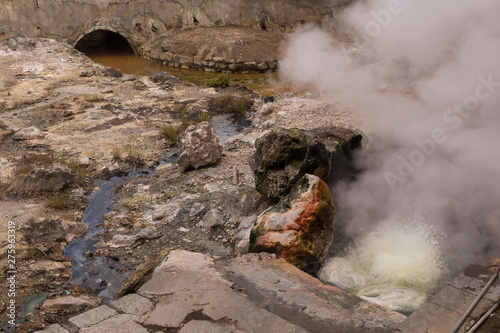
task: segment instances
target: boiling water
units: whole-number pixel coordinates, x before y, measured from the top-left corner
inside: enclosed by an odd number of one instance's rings
[[[365,237],[358,240],[355,248],[344,257],[336,257],[327,259],[318,276],[323,282],[333,284],[340,288],[351,292],[366,300],[383,306],[391,310],[408,313],[413,311],[424,303],[430,295],[438,290],[449,274],[444,255],[440,246],[443,235],[439,235],[435,232],[430,224],[415,220],[409,220],[402,224],[391,221],[386,221]]]

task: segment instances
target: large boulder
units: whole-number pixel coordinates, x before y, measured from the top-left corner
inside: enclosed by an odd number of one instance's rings
[[[251,232],[250,239],[250,252],[266,252],[275,253],[279,258],[283,258],[294,265],[308,272],[315,272],[323,261],[333,241],[334,229],[333,225],[334,207],[327,184],[318,177],[313,175],[307,174],[298,181],[287,196],[281,199],[277,205],[267,210],[259,216]]]
[[[362,133],[358,130],[339,127],[321,127],[309,131],[307,131],[316,136],[324,143],[326,148],[332,155],[336,155],[343,154],[350,155],[352,151],[356,150],[362,146],[362,141],[363,137]],[[332,169],[336,166],[332,165]]]
[[[68,166],[57,163],[48,167],[37,168],[32,170],[27,174],[20,174],[12,185],[9,187],[8,192],[14,194],[23,194],[37,192],[57,192],[66,188],[74,181],[75,177]]]
[[[197,169],[204,166],[212,165],[218,162],[222,156],[222,146],[217,135],[208,122],[201,122],[196,125],[191,125],[183,132],[179,136],[177,142],[181,154],[178,160],[178,166],[181,172],[184,172],[190,169]]]
[[[298,129],[289,129],[279,128],[274,130],[265,132],[255,141],[256,152],[249,160],[252,169],[255,175],[256,188],[260,193],[264,195],[270,204],[278,202],[280,198],[287,194],[294,185],[300,179],[306,174],[312,174],[317,176],[326,182],[328,179],[330,168],[330,155],[325,146],[316,136],[308,132]]]

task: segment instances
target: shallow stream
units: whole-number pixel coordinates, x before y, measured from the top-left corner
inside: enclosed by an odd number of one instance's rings
[[[119,183],[136,176],[141,176],[145,174],[155,174],[154,170],[145,169],[129,173],[126,177],[114,177],[110,179],[96,181],[97,191],[90,195],[89,202],[82,221],[88,227],[85,235],[72,241],[65,249],[64,255],[72,260],[72,275],[68,283],[75,285],[87,286],[93,289],[101,290],[98,296],[105,302],[111,301],[125,280],[128,274],[124,273],[118,273],[117,269],[122,265],[118,262],[110,262],[109,258],[91,255],[96,250],[94,245],[101,241],[100,234],[105,230],[102,224],[104,216],[108,211],[114,191]],[[223,115],[212,118],[213,127],[223,144],[232,136],[242,132],[250,127],[251,123],[244,115]],[[179,155],[176,149],[164,157],[165,159],[159,163],[176,163]]]

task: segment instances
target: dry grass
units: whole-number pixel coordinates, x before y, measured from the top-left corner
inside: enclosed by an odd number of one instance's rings
[[[253,106],[253,102],[247,98],[239,97],[229,94],[218,96],[213,98],[208,101],[208,106],[210,111],[217,114],[231,113],[244,114],[249,111],[252,106]]]

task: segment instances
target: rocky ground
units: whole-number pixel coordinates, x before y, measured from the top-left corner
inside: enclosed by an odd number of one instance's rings
[[[248,248],[249,229],[241,226],[252,225],[269,203],[254,189],[260,186],[249,161],[256,151],[255,145],[277,128],[307,130],[321,137],[329,152],[336,149],[334,136],[350,133],[349,129],[364,128],[352,105],[336,105],[335,95],[284,93],[277,95],[272,103],[265,104],[260,96],[239,85],[224,87],[194,86],[164,74],[136,77],[97,64],[68,45],[48,39],[14,38],[0,43],[0,258],[2,290],[9,290],[9,228],[15,230],[16,312],[26,319],[17,326],[17,332],[33,332],[58,322],[64,326],[51,326],[54,331],[108,332],[119,321],[127,321],[130,331],[213,332],[238,331],[276,332],[272,323],[281,322],[280,330],[301,332],[306,325],[311,332],[324,332],[326,327],[338,327],[340,331],[390,332],[406,317],[362,301],[316,279],[293,266],[266,254],[236,257]],[[243,112],[247,111],[251,126],[231,138],[212,154],[219,154],[214,164],[192,170],[179,155],[177,136],[182,147],[187,136],[195,137],[199,127],[191,127],[181,134],[188,125],[208,120],[222,111]],[[103,270],[111,271],[97,287],[81,285],[70,279],[73,265],[63,251],[71,241],[91,232],[95,228],[82,223],[97,216],[96,246],[83,253],[89,275],[99,277]],[[171,307],[185,295],[206,299],[207,303],[193,302],[183,303],[173,324],[158,314],[158,307]],[[170,295],[162,276],[176,273],[179,290]],[[8,316],[10,297],[3,291],[0,296],[0,313],[2,320]],[[98,295],[107,291],[128,297],[103,305]],[[304,171],[291,162],[286,174],[292,178]],[[101,195],[105,178],[112,181],[110,194]],[[233,310],[246,305],[251,322]],[[222,307],[215,295],[222,292],[231,303]],[[197,141],[200,145],[213,137],[206,133]],[[269,325],[264,328],[254,324],[263,318]],[[321,177],[321,167],[315,165],[312,172]],[[271,178],[279,180],[283,172],[276,170]],[[213,284],[206,286],[205,273],[211,276]],[[100,305],[99,309],[68,318]],[[296,130],[282,131],[293,136]],[[306,140],[315,148],[316,141]]]
[[[16,297],[18,307],[32,296],[46,290],[50,301],[69,295],[76,299],[63,306],[56,301],[47,303],[38,314],[29,316],[18,328],[19,333],[62,321],[70,314],[97,306],[101,300],[95,296],[101,291],[67,284],[71,274],[71,261],[63,255],[64,248],[73,239],[86,233],[82,220],[89,195],[97,191],[95,180],[121,176],[112,195],[106,199],[107,212],[100,223],[102,228],[96,250],[85,254],[90,261],[99,259],[125,277],[139,266],[172,249],[182,249],[209,254],[218,258],[233,257],[235,232],[242,217],[262,210],[267,206],[255,191],[254,175],[247,160],[255,151],[254,143],[264,130],[280,127],[308,129],[337,126],[351,128],[359,126],[351,109],[334,109],[329,98],[306,94],[295,98],[290,94],[282,94],[272,103],[264,105],[259,96],[241,86],[218,88],[183,83],[171,77],[161,75],[138,77],[125,75],[95,63],[68,45],[51,40],[16,38],[0,44],[0,212],[0,246],[3,289],[6,284],[8,238],[7,231],[10,220],[15,225],[17,282]],[[175,135],[188,124],[208,119],[223,109],[232,108],[227,96],[249,106],[257,112],[251,116],[252,124],[250,129],[229,139],[223,146],[221,158],[215,165],[184,172],[175,167],[176,146]],[[0,311],[4,317],[9,299],[3,292],[0,297]],[[139,176],[123,177],[134,170],[147,170]],[[236,185],[233,173],[236,168],[238,181]]]

